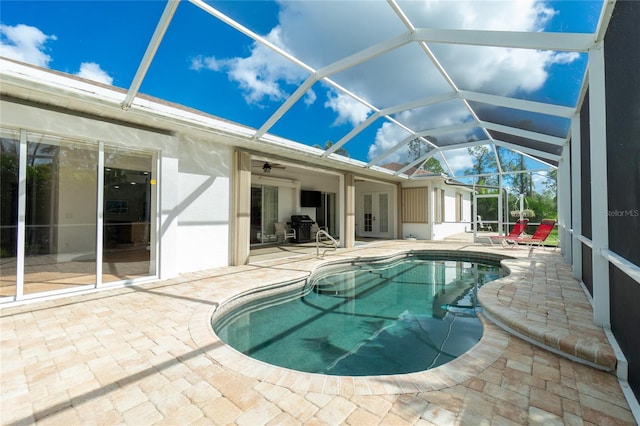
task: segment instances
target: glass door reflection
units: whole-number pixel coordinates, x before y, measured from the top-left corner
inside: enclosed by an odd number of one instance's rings
[[[155,275],[155,263],[152,257],[152,183],[152,156],[122,151],[110,151],[105,149],[103,221],[103,249],[102,282],[107,283]]]

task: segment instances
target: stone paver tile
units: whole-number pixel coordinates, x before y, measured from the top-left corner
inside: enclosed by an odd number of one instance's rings
[[[320,409],[315,416],[319,419],[329,424],[335,425],[343,423],[348,416],[357,408],[355,404],[340,396],[336,396],[329,401],[329,403]]]
[[[527,423],[518,423],[506,418],[499,415],[495,415],[491,420],[491,426],[521,426]]]
[[[537,407],[531,406],[529,410],[528,424],[532,426],[540,425],[549,426],[553,426],[555,425],[560,426],[564,425],[563,419],[559,417],[554,414],[541,409]]]
[[[147,394],[141,391],[141,389],[136,386],[132,386],[124,388],[119,388],[107,396],[112,402],[115,409],[122,413],[123,413],[129,409],[142,403],[148,401]]]
[[[223,397],[221,397],[206,404],[201,408],[206,417],[212,420],[217,425],[224,425],[234,423],[237,418],[243,413],[241,409],[236,406],[227,399]]]
[[[305,422],[312,417],[318,412],[319,408],[300,395],[293,393],[288,394],[276,402],[279,408],[301,422]]]
[[[199,408],[194,405],[189,404],[179,408],[171,413],[170,415],[166,415],[160,424],[171,425],[190,425],[203,418],[203,412]]]
[[[500,402],[496,404],[495,403],[493,411],[495,415],[508,420],[522,425],[527,423],[528,415],[528,407],[519,407],[515,405],[508,403]]]
[[[427,421],[437,425],[454,425],[456,418],[456,414],[436,404],[429,403],[426,408],[421,415],[421,418]]]
[[[585,395],[581,394],[580,397],[581,408],[584,419],[599,424],[627,424],[631,425],[635,424],[635,421],[629,410],[608,402],[589,395]]]
[[[286,413],[281,413],[275,417],[267,423],[267,426],[297,426],[301,424],[301,423],[290,415]]]
[[[182,407],[190,404],[192,402],[186,396],[179,392],[164,388],[152,391],[148,394],[148,398],[165,417],[170,416]]]
[[[428,401],[416,395],[400,395],[389,412],[402,418],[411,423],[415,422],[420,418],[428,404]]]
[[[290,390],[280,386],[265,382],[260,382],[253,387],[254,390],[258,392],[262,395],[268,400],[273,402],[277,402],[287,396],[291,394]]]
[[[349,400],[357,406],[368,411],[376,416],[376,417],[381,418],[385,416],[388,413],[392,406],[392,403],[387,400],[383,397],[379,396],[365,396],[355,395]]]
[[[503,401],[517,406],[521,408],[526,408],[528,405],[528,397],[525,396],[511,390],[500,387],[495,385],[491,383],[487,383],[484,391],[499,401],[495,402],[499,404]]]
[[[265,424],[275,417],[281,414],[283,412],[274,404],[266,400],[262,400],[245,411],[236,419],[236,423],[241,426],[246,425],[248,426],[261,425]]]
[[[305,398],[311,402],[315,405],[320,408],[324,407],[336,396],[332,395],[323,394],[321,393],[310,392],[305,395]]]
[[[127,424],[152,424],[159,421],[163,419],[163,416],[151,402],[148,401],[143,403],[129,409],[123,413],[123,418]]]
[[[381,424],[386,425],[403,426],[407,426],[411,425],[412,426],[416,424],[416,421],[409,421],[405,419],[404,418],[392,413],[389,413],[382,419]]]
[[[484,419],[490,420],[494,413],[496,407],[495,400],[488,395],[469,389],[468,388],[463,405],[458,415],[461,420],[466,418],[479,420]]]
[[[379,417],[364,409],[360,408],[356,408],[347,418],[345,421],[346,424],[355,426],[368,425],[374,426],[379,424],[381,420]]]
[[[186,397],[190,399],[192,403],[199,404],[214,400],[221,396],[220,392],[208,383],[202,380],[196,383],[183,391],[183,393]]]
[[[544,411],[552,413],[561,418],[563,411],[561,398],[555,394],[548,391],[536,388],[531,389],[530,401],[530,406],[537,407]]]

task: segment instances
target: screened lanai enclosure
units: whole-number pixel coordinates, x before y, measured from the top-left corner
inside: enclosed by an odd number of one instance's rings
[[[24,300],[39,294],[41,277],[51,272],[68,274],[56,282],[62,291],[172,277],[181,273],[247,263],[250,245],[276,242],[275,224],[286,223],[295,214],[309,214],[337,236],[344,247],[353,247],[355,234],[368,227],[384,238],[405,238],[412,222],[420,222],[428,239],[438,239],[436,225],[461,225],[460,230],[478,232],[481,224],[496,233],[506,232],[517,218],[528,217],[533,225],[546,218],[556,219],[559,250],[592,301],[595,323],[609,331],[620,353],[618,377],[630,383],[629,399],[640,396],[640,340],[633,324],[640,324],[640,243],[640,30],[640,2],[619,0],[549,1],[237,1],[171,0],[164,2],[73,2],[76,16],[100,16],[101,20],[74,21],[64,2],[3,2],[0,48],[2,167],[2,303]],[[307,189],[325,201],[305,211],[299,196]],[[419,220],[405,212],[409,194],[420,202]],[[385,207],[384,214],[361,213],[364,206]]]

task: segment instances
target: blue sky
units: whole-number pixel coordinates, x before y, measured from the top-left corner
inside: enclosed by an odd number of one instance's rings
[[[179,6],[139,92],[208,112],[258,129],[307,76],[308,72],[260,45],[185,0]],[[164,1],[1,1],[0,6],[0,55],[128,89],[165,5]],[[405,29],[386,1],[208,1],[212,6],[317,69],[374,44],[402,33]],[[585,55],[556,52],[521,51],[510,49],[471,49],[465,46],[431,45],[431,49],[461,89],[574,106],[586,64]],[[484,1],[397,1],[416,27],[537,31],[594,32],[603,1],[590,0],[539,2],[534,0]],[[334,81],[380,109],[445,92],[450,89],[416,44],[411,44],[331,77]],[[337,142],[372,112],[367,107],[320,81],[268,132],[310,145]],[[344,146],[352,157],[366,162],[406,137],[406,130],[381,119]],[[416,131],[469,121],[469,113],[458,103],[451,103],[400,113],[393,117]],[[478,106],[489,117],[502,116],[504,122],[531,119],[541,124],[539,130],[551,134],[566,134],[569,122],[547,117],[522,117]],[[463,152],[447,153],[449,165],[460,174],[470,165]],[[386,161],[407,161],[407,153],[401,149]],[[473,136],[473,131],[448,136],[465,139]],[[529,167],[541,166],[528,159]]]

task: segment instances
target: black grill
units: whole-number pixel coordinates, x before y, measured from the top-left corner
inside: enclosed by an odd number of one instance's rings
[[[296,237],[295,242],[300,243],[311,242],[311,227],[315,222],[307,215],[291,215],[291,225],[296,233]]]

